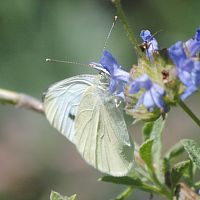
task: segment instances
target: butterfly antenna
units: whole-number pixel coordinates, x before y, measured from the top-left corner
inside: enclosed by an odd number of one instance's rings
[[[59,60],[47,58],[46,61],[47,62],[55,62],[62,63],[71,64],[83,66],[90,66],[90,65],[76,62],[72,61]]]
[[[151,36],[150,40],[156,35],[164,30],[160,30],[156,32]]]
[[[84,64],[82,63],[71,61],[60,60],[47,58],[46,61],[47,62],[54,62],[61,63],[72,64],[81,66],[93,68],[99,71],[100,72],[102,72],[109,75],[109,74],[106,69],[102,68],[102,66],[101,66],[97,63]]]
[[[107,45],[109,39],[113,29],[116,23],[118,17],[116,16],[114,16],[112,25],[108,34],[105,41],[103,49],[104,51],[106,49]]]

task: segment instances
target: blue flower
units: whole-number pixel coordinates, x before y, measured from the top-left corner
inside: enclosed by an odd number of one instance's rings
[[[130,77],[129,73],[123,70],[116,60],[109,51],[105,50],[104,49],[102,57],[100,59],[99,63],[91,63],[93,64],[104,69],[110,76],[110,82],[109,89],[111,94],[115,93],[115,95],[120,96],[124,98],[124,88],[127,82],[128,84]]]
[[[149,60],[152,61],[153,61],[153,55],[154,51],[159,49],[158,44],[156,40],[151,34],[149,30],[142,30],[140,34],[140,36],[144,42],[143,46],[144,45],[146,45],[145,47],[146,51],[146,55]]]
[[[185,61],[181,62],[181,67],[177,67],[177,70],[178,76],[181,81],[186,87],[183,94],[181,96],[181,100],[183,100],[183,101],[189,96],[193,93],[198,90],[198,86],[200,85],[200,62],[190,59],[186,59]]]
[[[140,97],[135,107],[137,108],[141,105],[144,105],[150,113],[151,112],[156,108],[156,107],[161,109],[165,112],[168,112],[169,110],[168,106],[164,103],[163,96],[164,98],[165,93],[164,89],[159,85],[158,84],[151,81],[147,74],[143,74],[132,82],[131,84],[131,88],[129,92],[130,94],[134,94],[138,93],[141,89],[144,89],[145,90],[143,94]]]
[[[184,45],[182,41],[179,41],[177,42],[168,49],[169,55],[171,59],[172,59],[174,63],[177,67],[181,67],[182,62],[184,62],[187,58],[186,54],[183,47]]]
[[[199,53],[200,49],[200,29],[198,29],[195,35],[194,39],[191,39],[184,43],[180,41],[171,46],[168,50],[169,54],[170,57],[176,66],[176,69],[177,75],[180,80],[185,86],[186,88],[181,96],[181,100],[185,101],[184,100],[193,93],[198,90],[198,86],[200,85],[200,62],[195,56]]]
[[[196,54],[200,52],[200,28],[198,28],[194,37],[195,38],[192,38],[187,41],[186,42],[185,44],[188,50],[191,57],[195,56]]]

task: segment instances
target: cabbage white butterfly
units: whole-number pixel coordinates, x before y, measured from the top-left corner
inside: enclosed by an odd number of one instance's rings
[[[44,100],[44,107],[46,116],[52,126],[65,136],[74,144],[81,155],[88,163],[100,171],[115,176],[124,176],[129,172],[133,164],[134,147],[130,139],[122,111],[116,106],[115,96],[111,95],[108,88],[110,79],[109,74],[106,70],[93,63],[93,67],[101,71],[103,73],[99,75],[78,75],[61,81],[50,86],[45,95]],[[114,59],[110,53],[109,58]],[[57,61],[48,59],[47,59],[47,61]],[[107,34],[110,35],[111,31]]]
[[[46,116],[50,123],[54,127],[71,141],[76,147],[84,159],[91,165],[102,172],[115,176],[122,176],[127,174],[131,169],[133,162],[133,155],[134,149],[130,140],[122,112],[116,107],[116,103],[106,87],[104,82],[101,81],[102,75],[81,75],[66,79],[54,84],[48,89],[44,99],[44,105]]]

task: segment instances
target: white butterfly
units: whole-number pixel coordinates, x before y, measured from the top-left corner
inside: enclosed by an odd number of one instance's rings
[[[115,176],[124,176],[129,172],[133,164],[133,158],[134,148],[132,143],[131,143],[127,129],[122,112],[116,105],[114,97],[109,93],[108,86],[108,82],[102,81],[102,79],[108,79],[108,75],[79,75],[61,81],[51,86],[46,93],[44,100],[44,107],[47,118],[53,127],[54,127],[71,141],[76,147],[84,159],[91,165],[102,172]]]

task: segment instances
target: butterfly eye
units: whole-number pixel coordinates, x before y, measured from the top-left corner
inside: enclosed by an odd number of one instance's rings
[[[102,85],[103,87],[103,85],[107,87],[108,85],[109,87],[110,78],[108,77],[109,76],[104,73],[102,73],[100,74],[99,85]]]

